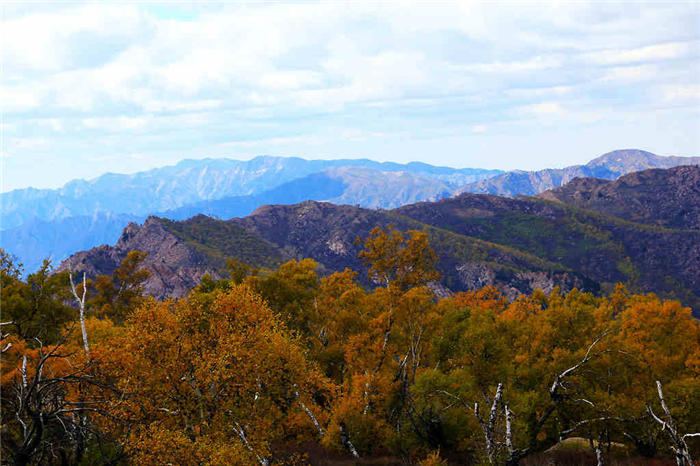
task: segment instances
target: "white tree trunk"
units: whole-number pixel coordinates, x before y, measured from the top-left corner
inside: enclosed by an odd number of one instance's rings
[[[479,409],[479,404],[475,403],[474,408],[474,412],[483,430],[486,444],[486,452],[490,464],[493,464],[494,449],[495,443],[495,426],[497,418],[498,405],[499,405],[502,395],[503,383],[498,383],[497,390],[491,405],[489,416],[489,421],[487,422],[482,418]]]
[[[85,302],[87,286],[86,285],[86,275],[84,271],[83,276],[83,287],[82,298],[78,296],[75,284],[74,284],[72,271],[69,270],[69,275],[72,292],[79,306],[80,315],[79,316],[81,327],[85,353],[89,358],[89,349],[87,333],[85,325]]]
[[[345,424],[341,422],[339,425],[340,428],[341,440],[344,445],[350,452],[355,458],[361,458],[355,447],[351,441],[345,427]]]
[[[689,452],[684,438],[691,437],[700,436],[700,433],[681,435],[678,432],[670,411],[665,401],[662,389],[662,385],[660,381],[656,381],[657,391],[661,406],[666,416],[665,421],[658,417],[653,411],[650,405],[646,405],[647,411],[656,422],[662,426],[662,430],[667,432],[673,444],[672,448],[674,452],[678,466],[695,466]]]
[[[294,391],[298,403],[302,409],[307,415],[310,419],[316,428],[318,432],[320,437],[324,437],[325,433],[322,427],[314,415],[308,407],[301,401],[300,396],[298,391]]]

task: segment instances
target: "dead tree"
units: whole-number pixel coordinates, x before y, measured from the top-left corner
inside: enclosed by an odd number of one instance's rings
[[[73,355],[63,353],[65,343],[72,333],[72,328],[68,333],[61,337],[57,344],[47,347],[39,340],[35,339],[37,344],[36,357],[23,356],[18,378],[5,387],[3,394],[3,411],[6,415],[2,432],[2,441],[5,454],[12,457],[14,464],[23,465],[30,463],[36,456],[50,455],[57,451],[64,455],[67,449],[71,449],[89,436],[92,424],[86,421],[88,413],[103,411],[107,401],[101,397],[75,397],[74,394],[78,387],[88,385],[101,385],[92,374],[92,361],[71,365],[69,360]],[[79,447],[75,453],[80,456],[82,451]]]
[[[662,409],[666,417],[665,421],[658,417],[653,411],[649,403],[646,406],[647,411],[653,420],[661,426],[663,431],[667,432],[672,444],[671,447],[674,453],[676,460],[678,466],[695,466],[690,454],[685,439],[691,437],[700,437],[700,432],[696,433],[681,435],[678,431],[670,411],[665,401],[662,389],[662,385],[660,381],[656,381],[658,395]]]

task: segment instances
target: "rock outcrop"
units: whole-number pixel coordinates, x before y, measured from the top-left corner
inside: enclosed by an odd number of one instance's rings
[[[84,272],[90,277],[105,274],[111,275],[132,249],[148,253],[143,268],[149,271],[151,275],[144,285],[144,289],[147,294],[160,298],[183,297],[194,287],[201,282],[201,278],[207,273],[217,279],[221,277],[218,271],[207,262],[207,258],[198,253],[192,248],[184,244],[172,233],[166,230],[161,222],[154,217],[149,217],[142,226],[131,222],[124,230],[116,245],[112,247],[105,245],[75,254],[61,264],[58,270],[70,268],[76,272]]]

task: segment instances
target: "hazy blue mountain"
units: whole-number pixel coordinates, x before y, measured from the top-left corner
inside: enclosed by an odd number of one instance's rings
[[[182,220],[201,214],[223,219],[246,216],[262,205],[293,204],[308,200],[325,201],[337,204],[347,204],[370,208],[393,208],[410,203],[429,200],[437,200],[452,195],[454,187],[445,182],[406,172],[386,172],[364,167],[337,167],[324,170],[289,182],[259,194],[248,196],[234,196],[191,204],[179,208],[158,213],[157,215],[171,219]]]
[[[0,214],[2,219],[0,227],[4,230],[17,227],[32,219],[53,220],[74,216],[91,215],[96,212],[106,212],[142,215],[176,209],[183,206],[205,200],[215,200],[230,196],[256,195],[296,179],[301,178],[328,168],[355,166],[371,168],[385,172],[406,172],[438,181],[455,187],[502,173],[498,170],[462,169],[435,167],[421,163],[400,164],[375,162],[367,159],[355,160],[306,160],[299,158],[261,156],[248,161],[239,161],[228,159],[185,160],[175,165],[127,175],[108,173],[92,180],[74,180],[57,190],[28,188],[1,194]]]
[[[629,173],[654,168],[670,168],[682,165],[700,164],[700,157],[670,157],[659,156],[649,152],[635,149],[611,151],[583,165],[572,166],[561,169],[547,169],[536,171],[514,171],[471,183],[458,190],[460,192],[490,194],[508,197],[514,197],[518,195],[534,195],[564,185],[575,178],[596,178],[610,180],[614,180]]]
[[[142,222],[146,217],[123,214],[115,214],[100,212],[90,216],[76,216],[50,221],[34,219],[16,228],[0,232],[0,242],[2,246],[8,253],[16,255],[23,265],[26,273],[31,273],[37,270],[44,260],[50,258],[55,266],[76,251],[90,248],[103,244],[114,244],[118,239],[123,228],[131,222]]]
[[[329,177],[325,172],[319,172],[291,181],[259,194],[246,196],[231,196],[215,200],[202,201],[159,213],[158,215],[167,218],[177,220],[184,220],[199,214],[203,214],[211,217],[224,219],[247,216],[260,206],[268,204],[284,204],[297,203],[312,199],[328,199],[341,196],[348,186],[340,179]]]

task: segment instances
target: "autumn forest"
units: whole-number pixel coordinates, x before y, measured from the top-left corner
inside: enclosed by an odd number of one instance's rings
[[[147,255],[133,250],[113,273],[91,279],[69,270],[56,273],[48,262],[24,279],[16,259],[2,251],[2,443],[2,464],[287,465],[316,464],[468,464],[501,465],[573,464],[555,460],[569,448],[582,464],[691,464],[700,453],[700,324],[682,304],[650,294],[633,294],[620,284],[608,295],[597,296],[577,290],[530,293],[509,302],[494,286],[439,298],[434,293],[437,259],[425,232],[375,228],[368,237],[358,239],[365,268],[322,275],[312,259],[286,262],[273,269],[257,270],[235,259],[228,262],[228,278],[217,280],[207,276],[183,299],[159,301],[145,295],[141,286],[150,273],[138,267]]]

